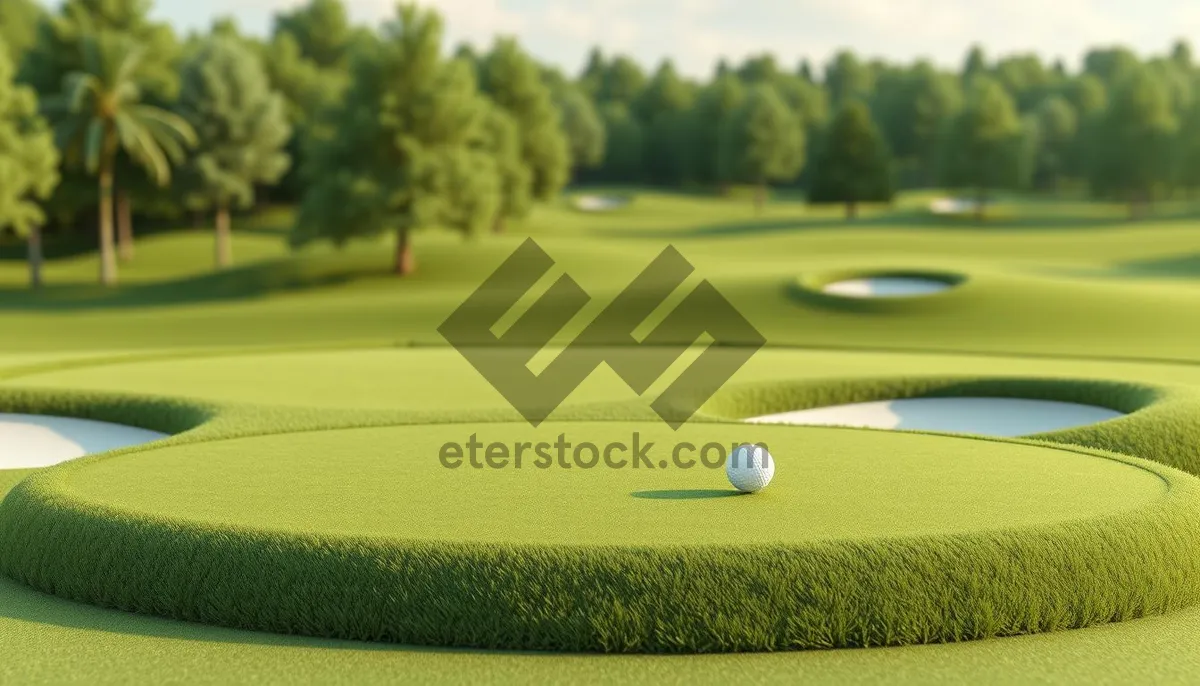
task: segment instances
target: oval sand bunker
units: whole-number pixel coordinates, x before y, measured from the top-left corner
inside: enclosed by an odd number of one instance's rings
[[[599,212],[615,210],[628,204],[628,199],[619,197],[596,195],[583,195],[574,197],[574,204],[577,209],[590,212]]]
[[[823,293],[847,297],[866,298],[907,297],[912,296],[927,295],[944,291],[952,287],[950,283],[934,279],[915,277],[864,277],[833,282],[822,287]]]
[[[149,442],[165,438],[167,434],[129,426],[84,419],[50,416],[0,413],[0,469],[38,468],[48,466],[86,455]]]
[[[1123,416],[1121,412],[1101,407],[1056,401],[1004,398],[913,398],[829,406],[748,418],[747,422],[758,423],[840,426],[869,428],[938,431],[1009,437],[1029,435],[1094,423]]]

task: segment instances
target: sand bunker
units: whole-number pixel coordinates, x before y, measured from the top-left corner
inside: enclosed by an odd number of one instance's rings
[[[869,298],[904,297],[931,294],[950,289],[952,284],[935,279],[915,277],[887,277],[870,277],[851,279],[833,282],[821,287],[824,293],[846,297]]]
[[[976,212],[980,204],[977,200],[970,199],[941,197],[930,202],[929,209],[932,214],[952,215],[963,214]]]
[[[574,206],[580,210],[592,212],[603,211],[608,211],[623,207],[629,203],[629,199],[618,197],[594,195],[583,195],[577,196],[573,199]]]
[[[153,441],[165,438],[167,434],[134,427],[83,419],[48,416],[0,413],[0,469],[34,468],[48,466],[86,455]]]
[[[1102,407],[1054,401],[1004,398],[915,398],[839,405],[747,418],[746,422],[861,427],[888,429],[942,431],[1008,437],[1028,435],[1094,423],[1123,416],[1121,412]]]

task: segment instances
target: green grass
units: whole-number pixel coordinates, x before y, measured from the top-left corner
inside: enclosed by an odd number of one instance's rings
[[[0,564],[10,577],[68,598],[204,623],[318,636],[466,647],[623,652],[712,652],[928,643],[1070,628],[1170,611],[1200,599],[1185,580],[1200,571],[1200,535],[1190,523],[1200,512],[1200,483],[1152,463],[1111,459],[1007,443],[904,434],[761,426],[752,432],[777,452],[781,476],[763,495],[690,499],[636,497],[649,492],[675,496],[722,485],[723,473],[715,470],[447,470],[436,460],[440,444],[477,432],[488,441],[553,441],[556,434],[603,444],[642,432],[646,441],[746,441],[747,427],[706,424],[679,433],[645,423],[546,424],[536,432],[521,424],[425,426],[291,434],[184,445],[78,462],[25,479],[0,504]]]
[[[0,566],[21,565],[44,588],[101,604],[279,630],[487,645],[682,650],[946,640],[1072,626],[1163,612],[1147,619],[1023,637],[902,648],[679,657],[538,655],[432,651],[232,631],[79,605],[0,582],[0,674],[14,681],[107,674],[114,680],[276,680],[299,670],[322,680],[368,681],[402,672],[416,680],[537,677],[577,680],[794,680],[796,675],[840,682],[910,679],[964,682],[1178,680],[1191,674],[1200,622],[1191,575],[1192,534],[1169,506],[1159,521],[1140,520],[1195,486],[1195,478],[1159,467],[1176,486],[1159,498],[1139,496],[1137,478],[1109,474],[1099,490],[1081,488],[1107,460],[1090,454],[1100,449],[1200,473],[1193,445],[1200,444],[1200,321],[1200,235],[1188,204],[1161,207],[1155,220],[1128,223],[1123,206],[1003,198],[995,220],[985,224],[928,216],[929,193],[904,196],[893,208],[867,207],[857,223],[782,196],[757,218],[745,200],[643,192],[621,213],[581,213],[565,202],[543,207],[508,236],[419,235],[419,275],[401,282],[389,277],[387,243],[289,253],[281,240],[288,212],[240,224],[234,271],[210,273],[211,235],[206,231],[148,235],[116,292],[94,287],[95,255],[64,255],[48,264],[49,290],[30,296],[20,261],[0,259],[0,409],[72,414],[185,432],[158,447],[37,472],[0,505],[0,527],[52,533],[0,548]],[[1036,445],[863,431],[776,428],[793,455],[813,451],[812,474],[780,473],[767,496],[808,496],[773,500],[636,498],[620,472],[565,482],[554,472],[529,507],[574,513],[574,528],[538,528],[503,474],[491,473],[481,493],[440,485],[447,507],[470,516],[435,527],[421,545],[497,546],[658,551],[652,540],[673,539],[707,554],[730,546],[732,520],[705,518],[711,508],[769,502],[772,517],[792,523],[754,546],[806,548],[901,539],[913,545],[837,566],[850,579],[877,561],[868,581],[771,627],[732,614],[733,600],[698,595],[722,613],[658,611],[676,597],[645,585],[619,593],[656,610],[593,612],[605,629],[544,619],[557,606],[498,610],[521,599],[516,581],[492,604],[475,602],[493,621],[406,612],[402,635],[383,636],[371,612],[329,595],[319,611],[262,591],[231,604],[254,583],[212,586],[224,602],[186,604],[198,587],[181,580],[210,564],[228,580],[253,575],[247,559],[267,551],[291,564],[354,560],[338,543],[361,536],[375,545],[351,549],[378,562],[431,497],[386,498],[392,484],[369,476],[403,471],[402,447],[516,416],[433,331],[445,316],[528,233],[602,305],[669,242],[734,302],[770,341],[688,430],[725,435],[735,417],[829,403],[923,395],[1008,395],[1084,401],[1133,412],[1126,418],[1040,436]],[[949,273],[965,277],[959,286],[936,297],[876,304],[819,296],[814,287],[839,275],[875,272]],[[610,370],[600,370],[554,417],[607,433],[658,422]],[[985,540],[1002,533],[1024,551],[1043,544],[1047,557],[988,556]],[[749,571],[828,581],[811,566],[796,571],[773,560]],[[189,536],[134,535],[122,528],[166,521]],[[957,549],[959,562],[919,576],[921,558]],[[938,574],[982,581],[979,594],[937,582]],[[887,580],[917,589],[913,603],[895,605]],[[85,563],[116,570],[140,560],[133,574],[86,575]],[[717,488],[686,482],[639,489],[666,492]],[[71,476],[93,464],[113,471],[75,483]],[[386,455],[343,437],[382,437]],[[615,513],[664,513],[623,527]],[[767,617],[766,600],[742,597],[741,606]],[[605,583],[581,584],[577,598],[603,595]],[[452,598],[453,583],[438,576],[428,586]],[[138,546],[161,546],[172,554],[131,556]],[[648,623],[651,616],[688,631],[672,633]],[[876,499],[846,489],[891,487]],[[260,534],[278,537],[266,548],[245,543]],[[306,501],[325,503],[324,518],[304,509]],[[87,553],[77,565],[62,539]],[[855,460],[832,460],[841,445]],[[239,541],[247,555],[222,554]],[[432,546],[422,565],[446,552]],[[242,470],[233,487],[219,478]],[[51,529],[47,512],[67,518]],[[25,475],[3,474],[4,488]],[[526,629],[503,634],[518,619]]]

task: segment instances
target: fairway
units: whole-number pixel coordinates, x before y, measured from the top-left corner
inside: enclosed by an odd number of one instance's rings
[[[186,232],[149,236],[124,286],[105,292],[86,284],[93,266],[86,255],[49,262],[50,287],[33,296],[19,289],[22,264],[1,261],[0,412],[75,417],[130,426],[166,438],[37,469],[0,471],[0,648],[8,655],[0,674],[15,682],[85,674],[104,664],[107,680],[280,681],[281,670],[303,668],[322,681],[383,682],[402,672],[417,681],[525,679],[711,681],[740,677],[869,683],[898,678],[988,682],[1027,674],[1082,682],[1189,675],[1200,626],[1200,480],[1200,323],[1186,313],[1200,307],[1199,235],[1187,220],[1118,223],[1100,203],[1046,207],[1009,200],[1008,216],[986,227],[917,213],[929,198],[903,196],[894,208],[866,208],[858,225],[783,199],[755,219],[742,201],[599,188],[588,197],[629,199],[600,211],[578,211],[569,200],[540,206],[518,233],[468,240],[435,233],[420,236],[421,270],[401,282],[386,275],[387,244],[287,253],[276,234],[255,234],[236,269],[205,275]],[[683,292],[708,279],[768,340],[678,431],[659,420],[650,402],[702,352],[693,345],[642,395],[602,364],[536,429],[437,332],[438,325],[527,235],[532,235],[592,299],[530,365],[537,372],[669,242],[696,267]],[[1084,421],[1008,437],[901,430],[753,424],[746,419],[848,405],[934,399],[944,407],[980,398],[1087,405]],[[765,442],[777,461],[775,479],[761,493],[739,496],[707,458],[744,442]],[[608,343],[594,351],[605,359],[644,354]],[[889,278],[921,292],[889,292]]]

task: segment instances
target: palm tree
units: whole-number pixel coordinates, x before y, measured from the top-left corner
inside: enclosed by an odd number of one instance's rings
[[[179,164],[186,158],[185,149],[196,145],[196,135],[190,124],[180,117],[161,108],[142,103],[138,75],[144,52],[141,46],[123,37],[89,34],[82,38],[83,69],[65,77],[62,94],[50,102],[47,109],[55,120],[56,137],[69,162],[82,160],[88,173],[99,177],[100,282],[106,286],[115,284],[117,275],[114,246],[113,171],[117,153],[124,150],[160,187],[170,183],[172,163]]]

